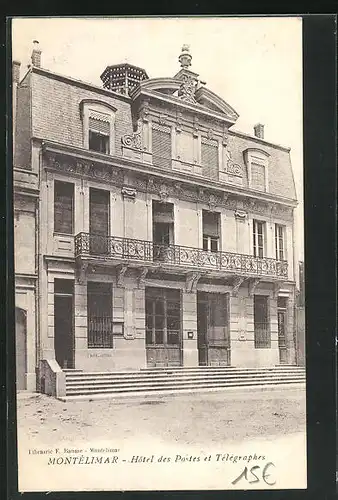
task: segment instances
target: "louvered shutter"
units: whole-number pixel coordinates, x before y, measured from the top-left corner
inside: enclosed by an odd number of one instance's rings
[[[109,136],[110,132],[110,125],[109,121],[106,121],[100,120],[91,116],[89,118],[89,129],[94,132],[104,135]]]
[[[206,140],[202,140],[201,149],[201,158],[203,170],[203,175],[214,180],[218,179],[219,172],[218,161],[218,145],[217,141],[213,140],[208,140],[204,139]]]
[[[167,169],[171,169],[171,160],[172,156],[171,149],[171,135],[169,127],[163,127],[153,123],[152,136],[152,143],[153,165],[155,166]]]

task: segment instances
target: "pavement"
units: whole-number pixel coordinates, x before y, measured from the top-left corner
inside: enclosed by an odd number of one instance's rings
[[[20,491],[30,491],[33,486],[36,491],[52,490],[61,491],[98,490],[173,489],[243,489],[284,487],[301,488],[306,483],[305,390],[298,388],[259,391],[245,390],[167,395],[139,396],[113,400],[83,401],[60,401],[42,394],[19,392],[17,401],[18,417],[19,464],[31,463],[30,474],[21,464]],[[217,460],[217,455],[252,457],[256,465],[263,470],[270,460],[273,464],[269,473],[278,468],[277,486],[265,484],[261,474],[259,484],[249,482],[248,478],[241,478],[238,483],[232,484],[233,477],[248,465],[246,461]],[[90,464],[65,465],[65,457],[76,456],[76,450],[89,461],[98,456],[94,450],[107,450],[105,457],[117,456],[114,471],[107,475],[107,467]],[[153,462],[137,462],[136,457],[153,458]],[[52,457],[61,459],[59,465],[47,462]]]

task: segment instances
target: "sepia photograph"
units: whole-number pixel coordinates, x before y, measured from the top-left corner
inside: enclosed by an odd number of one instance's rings
[[[12,18],[12,94],[16,384],[17,394],[18,476],[19,492],[68,491],[96,491],[300,489],[307,488],[303,175],[302,24],[301,17],[190,17]]]

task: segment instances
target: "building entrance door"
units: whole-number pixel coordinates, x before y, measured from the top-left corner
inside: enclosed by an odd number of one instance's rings
[[[146,288],[146,343],[147,365],[151,367],[160,366],[182,366],[182,339],[181,316],[181,309],[180,290],[152,288]]]
[[[226,366],[230,365],[230,345],[229,322],[228,299],[228,294],[198,292],[197,297],[197,325],[198,343],[199,365],[204,366]]]
[[[26,313],[23,309],[15,308],[15,323],[16,345],[16,384],[17,390],[26,390],[26,382],[25,378],[26,374]]]
[[[55,358],[61,368],[74,368],[74,327],[73,304],[73,281],[71,280],[55,279],[54,284],[54,338]]]
[[[287,363],[287,358],[286,337],[286,331],[285,325],[286,321],[286,312],[284,311],[278,311],[278,337],[279,357],[279,361],[282,365],[283,364]]]

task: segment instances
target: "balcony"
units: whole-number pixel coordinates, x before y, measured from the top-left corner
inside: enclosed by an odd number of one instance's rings
[[[197,248],[183,246],[158,244],[150,241],[118,237],[112,236],[108,237],[81,232],[75,236],[75,257],[87,260],[115,261],[117,264],[126,261],[153,267],[159,264],[178,270],[195,269],[202,271],[212,271],[260,277],[282,278],[287,280],[288,272],[288,261],[280,261],[270,258],[261,258],[248,255],[225,252],[210,252]]]

